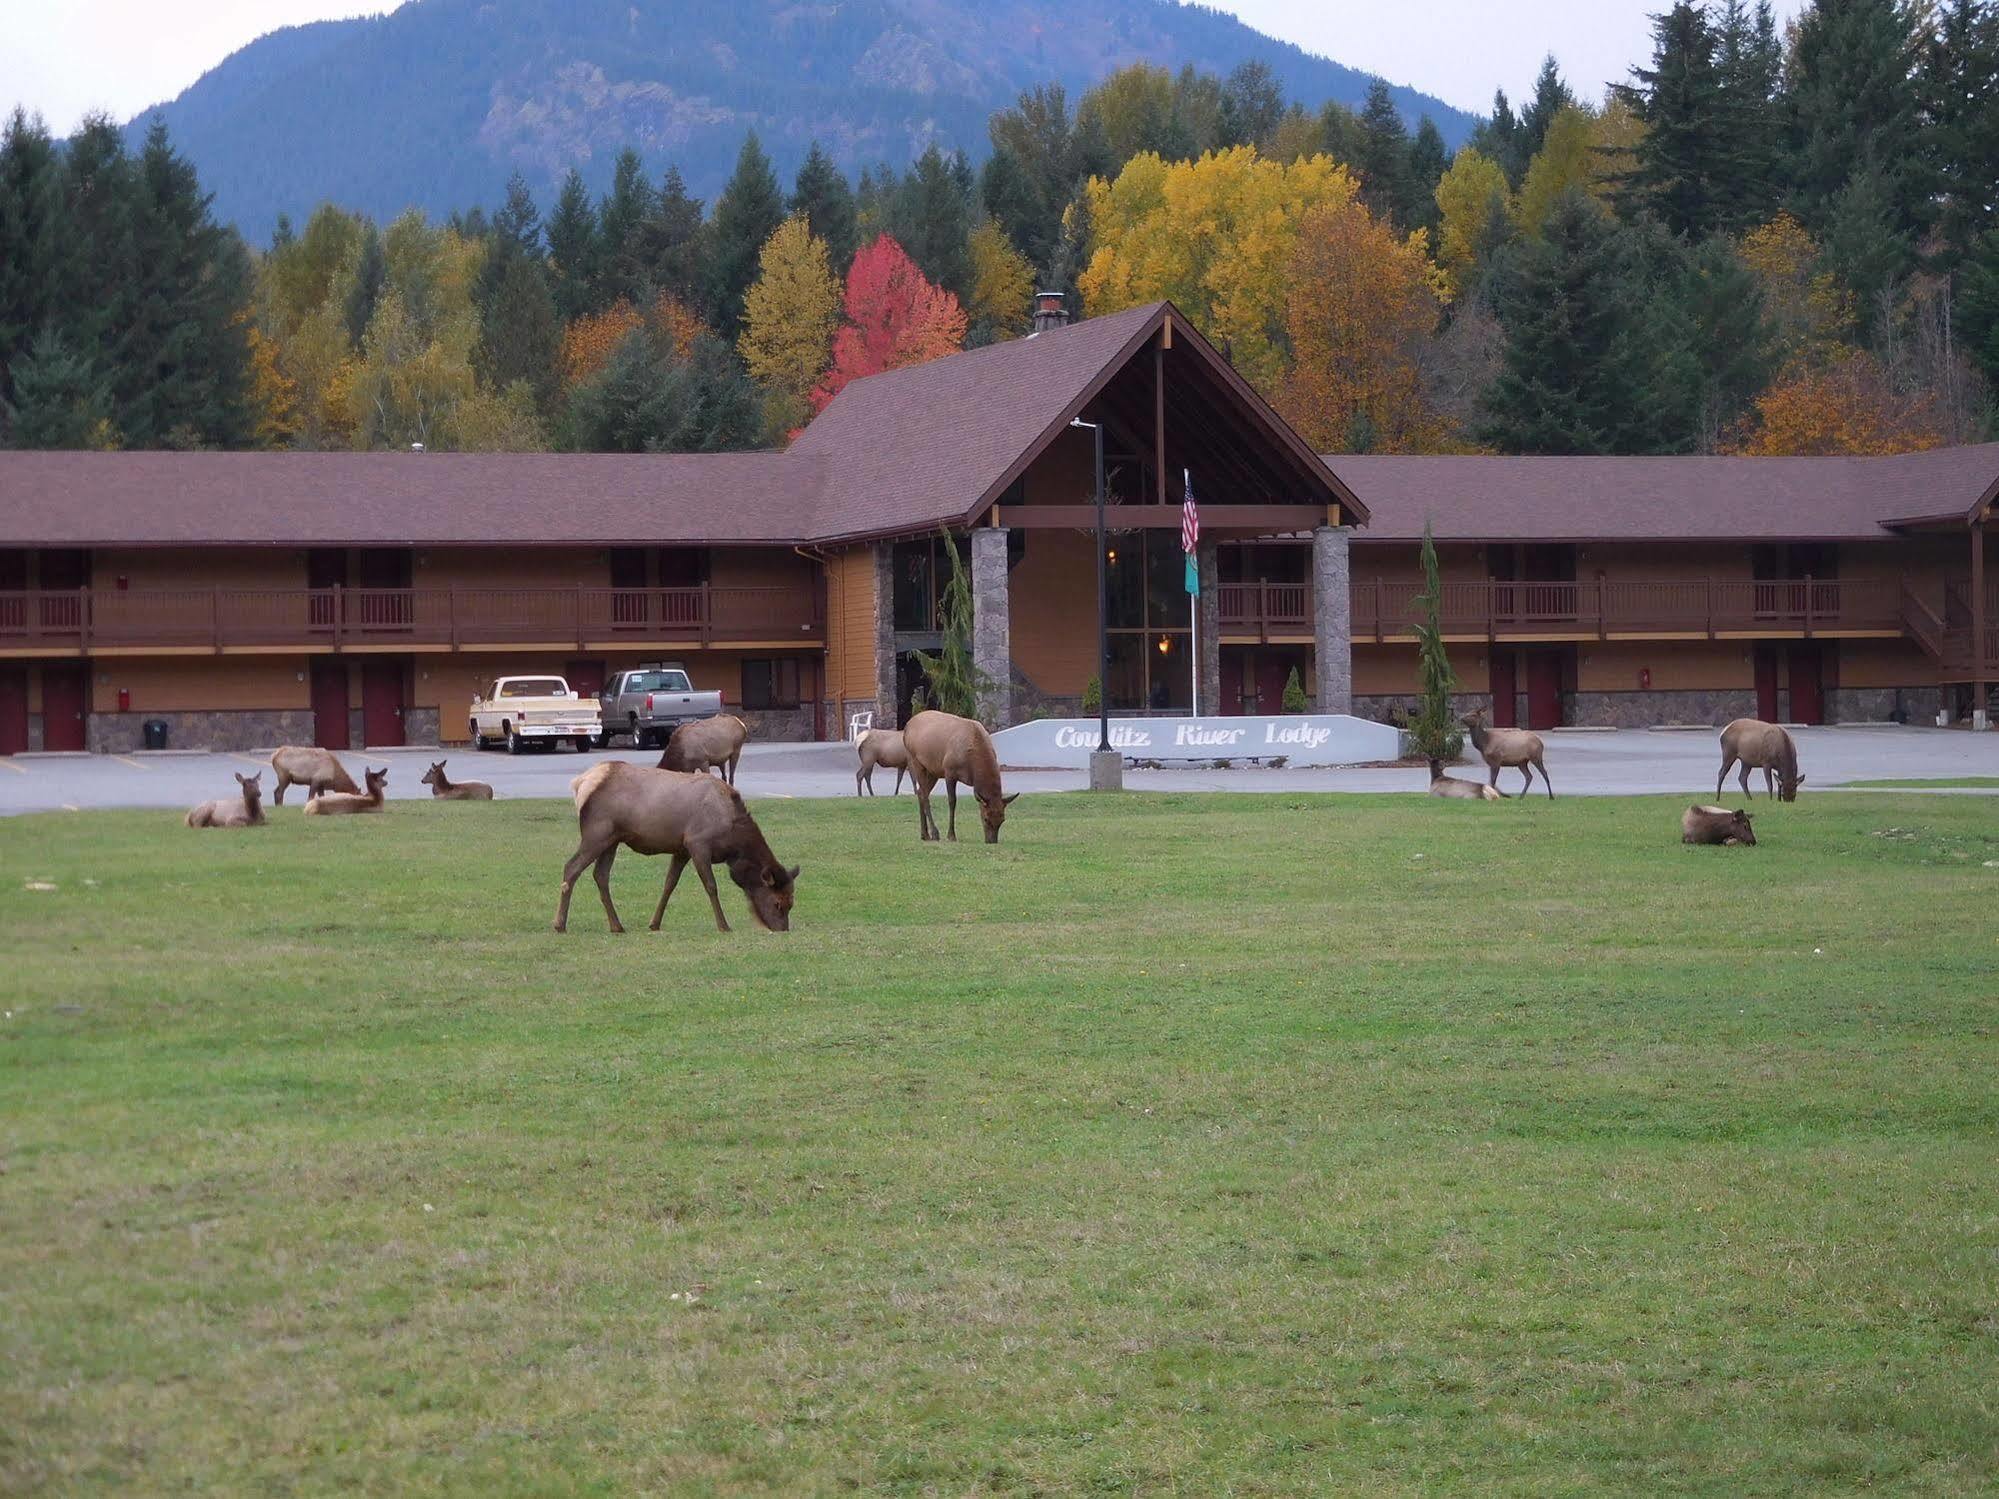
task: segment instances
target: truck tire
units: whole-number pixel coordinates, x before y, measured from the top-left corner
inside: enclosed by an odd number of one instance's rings
[[[509,726],[503,725],[505,733],[507,749],[510,754],[518,756],[524,752],[526,744],[521,735]]]
[[[480,734],[476,721],[468,721],[470,746],[475,751],[483,751],[487,746],[487,742]]]

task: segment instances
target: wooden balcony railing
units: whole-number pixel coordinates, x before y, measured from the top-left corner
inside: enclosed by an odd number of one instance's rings
[[[810,587],[699,587],[676,588],[190,589],[115,591],[0,591],[0,647],[76,650],[141,647],[207,649],[258,646],[332,647],[393,646],[444,648],[534,642],[598,646],[629,641],[633,645],[743,641],[820,643],[825,631]]]

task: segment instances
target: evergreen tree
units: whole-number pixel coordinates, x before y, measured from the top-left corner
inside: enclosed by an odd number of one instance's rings
[[[1363,135],[1359,163],[1363,199],[1376,217],[1392,221],[1404,228],[1410,227],[1406,217],[1416,199],[1411,172],[1410,144],[1406,129],[1386,83],[1378,79],[1371,82],[1360,118]]]
[[[968,241],[972,220],[972,204],[965,179],[932,143],[898,185],[889,203],[887,231],[931,281],[952,291],[962,302],[969,299],[971,276]]]
[[[754,132],[746,136],[732,176],[716,204],[707,258],[706,303],[713,326],[724,339],[732,343],[740,331],[743,295],[754,280],[762,245],[785,219],[783,198],[777,178]]]
[[[1914,266],[1916,250],[1909,236],[1898,227],[1892,179],[1870,163],[1851,178],[1833,199],[1825,235],[1825,260],[1837,279],[1852,295],[1860,311],[1863,329],[1878,321],[1884,310],[1891,312],[1897,286]]]
[[[1218,146],[1251,145],[1261,147],[1267,143],[1284,113],[1285,105],[1282,88],[1276,74],[1267,64],[1257,60],[1247,60],[1233,69],[1221,87],[1216,132]]]
[[[1783,61],[1770,0],[1757,0],[1753,10],[1742,0],[1724,0],[1711,24],[1716,38],[1716,65],[1720,87],[1716,116],[1718,141],[1713,187],[1718,216],[1715,227],[1738,235],[1770,220],[1776,211],[1780,193],[1779,120],[1777,105]]]
[[[814,139],[796,177],[789,208],[791,214],[805,216],[810,233],[824,242],[835,277],[843,276],[859,243],[853,190],[838,167]]]
[[[540,215],[525,178],[517,170],[509,178],[504,206],[493,218],[491,232],[494,251],[502,256],[513,255],[538,261],[543,257]]]
[[[912,653],[925,678],[930,703],[940,711],[974,719],[982,718],[981,705],[990,689],[989,679],[976,663],[973,645],[974,607],[970,578],[954,538],[946,532],[942,539],[952,567],[940,601],[942,620],[940,650],[934,655],[919,650]]]
[[[1718,236],[1707,240],[1687,258],[1682,296],[1688,312],[1689,350],[1698,364],[1699,380],[1696,445],[1701,452],[1718,452],[1725,433],[1746,416],[1777,370],[1777,336],[1756,277],[1743,263],[1730,241]]]
[[[1549,127],[1562,110],[1575,107],[1578,101],[1562,78],[1555,58],[1551,54],[1546,56],[1536,79],[1533,96],[1519,119],[1519,150],[1523,161],[1529,160],[1541,150]]]
[[[345,300],[344,313],[350,343],[358,347],[364,338],[388,279],[388,266],[381,235],[372,222],[363,224],[353,277]]]
[[[1421,227],[1428,231],[1433,250],[1436,242],[1440,216],[1435,194],[1437,186],[1450,164],[1450,155],[1438,127],[1428,114],[1424,114],[1410,145],[1408,179],[1410,197],[1404,207],[1401,221],[1409,228]]]
[[[1483,156],[1499,165],[1506,176],[1510,188],[1518,188],[1533,153],[1524,149],[1521,128],[1505,92],[1496,90],[1492,114],[1475,129],[1471,143]]]
[[[1336,101],[1329,101],[1321,111],[1318,123],[1323,152],[1355,172],[1365,150],[1366,135],[1359,116],[1354,110]]]
[[[737,451],[755,447],[762,435],[761,397],[728,348],[712,337],[699,337],[685,359],[678,357],[651,331],[636,327],[621,341],[604,368],[573,391],[565,425],[567,443],[573,450],[636,453]]]
[[[1999,227],[1995,227],[1973,242],[1958,271],[1960,289],[1960,313],[1965,349],[1993,385],[1999,386]]]
[[[136,165],[126,153],[122,131],[105,116],[90,116],[70,142],[63,159],[64,200],[69,234],[75,249],[69,272],[74,292],[47,325],[61,331],[69,347],[112,377],[115,404],[122,406],[137,395],[129,381],[143,378],[134,368],[128,347],[139,310],[134,301],[141,275],[137,239],[141,194]]]
[[[557,355],[563,333],[543,261],[516,250],[499,257],[501,268],[498,282],[481,304],[481,335],[477,358],[478,368],[490,389],[503,390],[517,382],[526,382],[539,409],[547,412],[555,399],[558,380]]]
[[[626,146],[615,159],[612,189],[603,200],[597,214],[599,258],[596,295],[601,305],[625,299],[637,305],[646,302],[652,289],[651,267],[647,259],[646,230],[658,210],[653,189],[645,177],[642,159],[636,150]]]
[[[1015,106],[992,115],[988,132],[996,155],[1011,155],[1006,181],[996,184],[989,179],[983,191],[989,212],[999,219],[1017,245],[1037,267],[1050,268],[1063,235],[1063,213],[1085,179],[1115,170],[1100,125],[1072,123],[1062,85],[1042,85],[1022,95]],[[885,227],[880,221],[863,229],[863,242]]]
[[[553,293],[559,316],[565,322],[601,308],[597,286],[599,251],[597,216],[580,173],[573,169],[565,177],[554,212],[547,225],[547,241]]]
[[[653,210],[643,232],[643,257],[652,290],[671,295],[689,308],[699,307],[703,295],[702,268],[707,233],[701,200],[690,198],[678,166],[669,166],[653,202]]]
[[[0,136],[0,402],[13,399],[17,361],[25,357],[38,333],[53,326],[58,315],[76,302],[70,281],[74,242],[66,209],[63,166],[55,146],[41,121],[16,108]]]
[[[11,366],[12,399],[0,401],[0,431],[6,446],[23,449],[84,450],[114,445],[115,430],[110,418],[112,401],[109,383],[87,357],[69,346],[60,334],[45,329]]]
[[[1024,229],[1038,224],[1043,216],[1037,190],[1017,156],[1009,149],[998,149],[989,156],[981,172],[979,195],[986,214],[1004,229],[1012,243],[1037,266],[1046,265],[1045,255],[1037,261],[1024,236]]]
[[[1501,451],[1534,454],[1648,453],[1683,450],[1693,444],[1692,392],[1685,368],[1685,330],[1660,327],[1671,317],[1673,300],[1648,283],[1641,256],[1633,256],[1601,209],[1581,191],[1572,190],[1558,199],[1540,237],[1509,248],[1496,274],[1497,301],[1506,339],[1500,374],[1484,397],[1487,419],[1479,435]]]
[[[1999,196],[1993,189],[1999,175],[1999,7],[1990,0],[1947,0],[1925,55],[1921,84],[1930,124],[1927,134],[1929,175],[1936,187],[1941,260],[1946,267],[1956,264],[1999,217]]]
[[[1716,39],[1701,5],[1679,0],[1669,10],[1653,19],[1654,50],[1652,67],[1633,70],[1638,86],[1620,86],[1619,91],[1646,127],[1636,146],[1637,169],[1620,186],[1621,205],[1634,214],[1650,213],[1673,232],[1696,238],[1708,232],[1720,218],[1716,178],[1721,174],[1723,83],[1715,59]]]
[[[1418,646],[1419,684],[1419,708],[1409,724],[1413,753],[1419,758],[1446,764],[1457,760],[1463,749],[1463,735],[1452,709],[1451,696],[1458,682],[1449,663],[1442,622],[1442,584],[1430,523],[1426,519],[1420,553],[1425,587],[1415,600],[1419,618],[1414,628]]]
[[[1916,19],[1905,0],[1815,0],[1797,22],[1787,82],[1785,127],[1791,158],[1791,208],[1810,230],[1828,233],[1836,201],[1853,177],[1869,169],[1882,176],[1895,231],[1918,237],[1927,213],[1919,163]]]

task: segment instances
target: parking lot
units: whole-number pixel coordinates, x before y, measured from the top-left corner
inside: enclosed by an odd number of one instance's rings
[[[184,807],[230,790],[232,773],[265,764],[267,756],[247,752],[140,752],[127,755],[26,755],[0,759],[0,814],[116,807]],[[1557,794],[1608,795],[1663,793],[1712,795],[1719,760],[1715,737],[1709,732],[1558,731],[1548,733],[1548,766]],[[1999,735],[1917,728],[1866,727],[1797,730],[1807,794],[1862,779],[1999,777]],[[520,755],[411,747],[343,755],[358,781],[360,761],[389,766],[391,799],[428,798],[420,778],[431,759],[448,758],[452,778],[486,780],[507,798],[564,798],[574,775],[603,759],[654,764],[658,755],[618,751],[590,754],[538,751]],[[1126,786],[1136,791],[1407,792],[1422,789],[1428,779],[1420,767],[1379,767],[1285,770],[1191,764],[1180,767],[1127,770]],[[746,796],[819,797],[854,795],[854,758],[850,744],[751,744],[740,767],[739,786]],[[1037,794],[1079,789],[1086,778],[1077,771],[1012,769],[1007,787]],[[886,796],[896,784],[894,771],[876,771],[875,789]],[[1502,790],[1518,789],[1518,772],[1502,773]],[[1458,773],[1473,777],[1483,769],[1468,764]]]

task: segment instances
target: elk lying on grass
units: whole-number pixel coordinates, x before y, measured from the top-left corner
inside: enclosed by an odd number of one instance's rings
[[[747,725],[735,715],[722,714],[711,718],[681,725],[672,732],[657,768],[686,773],[704,772],[711,768],[721,768],[723,780],[734,786],[737,766],[748,735]]]
[[[421,779],[422,783],[430,786],[434,800],[475,801],[491,801],[494,797],[493,789],[489,784],[477,781],[453,782],[445,775],[445,761],[433,762]]]
[[[769,931],[786,931],[799,869],[781,867],[735,790],[704,774],[687,774],[609,761],[592,768],[571,782],[579,820],[580,848],[565,864],[554,930],[564,932],[573,888],[585,868],[592,868],[612,933],[624,932],[609,891],[611,867],[621,845],[643,855],[669,854],[673,857],[649,928],[656,931],[682,871],[691,861],[708,895],[719,931],[728,932],[711,865],[722,862],[746,897],[757,921]]]
[[[1496,790],[1499,771],[1504,767],[1520,768],[1525,779],[1521,796],[1531,790],[1534,770],[1539,770],[1549,798],[1553,799],[1552,785],[1543,762],[1544,746],[1540,735],[1528,730],[1491,728],[1486,725],[1484,711],[1480,710],[1462,719],[1475,749],[1489,768],[1489,786]]]
[[[916,714],[902,731],[920,813],[920,840],[937,841],[939,836],[929,797],[938,779],[945,781],[949,808],[949,838],[955,842],[955,813],[958,782],[968,782],[979,803],[986,843],[997,843],[1006,808],[1018,795],[1003,796],[998,758],[988,732],[978,721],[930,709]]]
[[[1480,786],[1474,783],[1448,776],[1439,760],[1432,758],[1429,762],[1431,781],[1428,789],[1431,796],[1450,799],[1470,799],[1496,802],[1505,798],[1492,786]]]
[[[387,768],[377,770],[363,766],[367,791],[361,794],[334,792],[325,792],[309,800],[304,809],[305,815],[333,815],[375,813],[384,810],[384,789],[389,772]]]
[[[276,805],[283,805],[285,789],[291,784],[306,786],[309,801],[329,791],[356,793],[360,790],[332,751],[316,747],[285,746],[274,751],[269,762],[276,776],[273,797]]]
[[[898,794],[910,762],[902,731],[872,728],[862,731],[857,741],[858,767],[856,774],[857,795],[873,795],[872,776],[878,766],[896,770],[894,794]]]
[[[1688,806],[1682,818],[1682,842],[1694,845],[1755,845],[1756,841],[1751,824],[1751,818],[1746,811],[1697,804]]]
[[[1799,772],[1795,743],[1788,731],[1779,725],[1755,719],[1742,718],[1732,721],[1721,731],[1720,740],[1723,758],[1717,781],[1718,797],[1730,767],[1740,762],[1740,785],[1745,796],[1754,799],[1748,784],[1751,767],[1764,769],[1766,792],[1785,802],[1795,802],[1797,790],[1806,778]]]
[[[185,825],[191,828],[261,826],[267,822],[262,804],[261,771],[246,778],[239,773],[234,776],[240,787],[239,797],[207,801],[192,808],[185,815]]]

